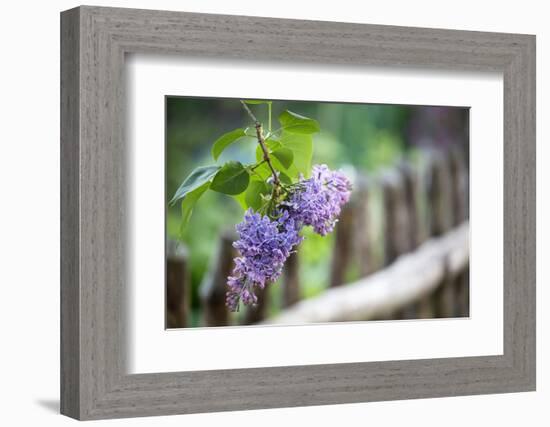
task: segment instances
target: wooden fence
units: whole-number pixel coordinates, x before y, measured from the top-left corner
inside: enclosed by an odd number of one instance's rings
[[[374,177],[361,175],[355,181],[351,200],[344,208],[336,228],[330,268],[329,288],[318,296],[301,300],[299,269],[299,251],[287,260],[282,280],[282,304],[280,312],[274,317],[267,318],[269,302],[267,292],[260,292],[258,306],[247,310],[238,320],[243,324],[266,323],[300,323],[337,321],[461,317],[469,315],[469,237],[468,214],[468,168],[461,150],[429,151],[421,164],[404,161]],[[228,326],[233,321],[225,305],[226,280],[232,269],[234,233],[225,233],[220,236],[216,255],[212,258],[210,269],[200,286],[201,326]],[[167,252],[166,323],[168,328],[188,326],[190,300],[187,258],[184,250],[175,251],[176,245],[169,244]],[[370,205],[376,192],[383,210],[382,256],[374,256]],[[354,265],[358,268],[361,279],[346,284],[346,274]]]

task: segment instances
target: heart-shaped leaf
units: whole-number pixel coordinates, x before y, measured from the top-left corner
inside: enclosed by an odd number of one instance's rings
[[[280,140],[282,147],[286,148],[292,151],[293,155],[293,163],[287,168],[290,176],[295,178],[302,174],[307,178],[311,172],[311,164],[313,152],[313,141],[311,135],[301,134],[294,134],[283,132]]]
[[[235,161],[231,161],[224,164],[214,177],[212,182],[210,188],[215,191],[230,195],[236,195],[241,193],[247,189],[250,179],[247,169],[239,162]]]
[[[271,151],[275,150],[280,147],[281,147],[281,143],[277,140],[273,139],[266,139],[265,142],[266,147]],[[256,161],[260,163],[263,159],[263,151],[260,146],[261,145],[257,144],[256,151]]]
[[[223,135],[215,141],[212,147],[211,152],[213,159],[217,160],[223,151],[230,145],[246,135],[245,130],[240,128],[229,132]]]
[[[196,189],[206,183],[209,182],[220,169],[220,166],[204,166],[195,169],[191,173],[183,182],[178,189],[169,203],[171,205],[184,197],[190,192]]]
[[[320,131],[320,127],[317,121],[313,119],[305,117],[285,109],[279,116],[279,121],[283,130],[290,133],[301,134],[312,134]]]
[[[285,169],[288,169],[293,162],[294,156],[293,151],[286,147],[280,147],[272,152],[271,155],[279,161]]]

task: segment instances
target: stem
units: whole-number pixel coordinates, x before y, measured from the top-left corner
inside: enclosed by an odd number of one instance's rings
[[[280,132],[284,130],[284,127],[279,127],[279,128],[270,133],[273,135],[278,134],[276,133]]]
[[[263,152],[263,158],[265,162],[266,162],[272,173],[274,186],[278,187],[280,184],[279,178],[271,162],[267,148],[265,142],[263,135],[262,126],[260,122],[256,122],[256,132],[258,141]]]
[[[265,160],[262,160],[262,161],[251,167],[250,170],[253,171],[260,166],[265,163]]]
[[[241,100],[242,101],[240,101],[243,106],[245,110],[251,118],[252,119],[254,123],[257,123],[258,121],[256,117],[252,112],[248,106],[245,102]]]
[[[257,173],[254,169],[255,168],[252,168],[250,169],[251,173],[252,173],[262,180],[263,180],[263,177]]]
[[[272,105],[270,101],[268,104],[268,132],[271,133],[272,125]]]
[[[241,103],[248,114],[252,119],[255,122],[256,136],[263,153],[263,159],[267,164],[273,176],[274,192],[275,196],[279,194],[279,190],[280,184],[279,178],[272,164],[270,159],[268,150],[265,144],[263,133],[262,125],[260,121],[256,117],[245,102],[241,100]]]

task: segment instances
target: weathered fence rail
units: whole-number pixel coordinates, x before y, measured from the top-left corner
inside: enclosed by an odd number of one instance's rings
[[[238,320],[241,324],[266,323],[298,323],[352,320],[371,320],[469,316],[468,170],[463,150],[431,150],[421,164],[404,161],[376,176],[359,175],[355,182],[351,200],[343,210],[336,228],[327,290],[319,296],[301,301],[300,253],[293,254],[287,261],[282,279],[282,296],[280,310],[276,317],[268,319],[270,302],[268,292],[261,292],[257,306],[247,310]],[[235,254],[231,244],[235,237],[233,233],[225,233],[220,236],[217,252],[211,262],[210,268],[200,287],[201,324],[205,326],[223,326],[236,321],[228,312],[225,304],[226,279],[232,268],[232,260]],[[167,254],[167,327],[186,327],[189,323],[189,284],[185,252],[169,250]],[[371,206],[373,194],[377,191],[383,211],[382,240],[375,243],[383,248],[381,256],[375,257],[373,253]],[[362,279],[346,284],[346,275],[352,265],[356,267]]]
[[[460,275],[468,263],[469,251],[469,228],[467,222],[440,237],[428,240],[418,250],[401,256],[390,266],[356,282],[327,290],[320,295],[311,299],[303,300],[274,317],[266,320],[266,323],[281,324],[298,324],[302,323],[368,320],[415,302],[420,298],[430,294],[445,280],[451,280]]]

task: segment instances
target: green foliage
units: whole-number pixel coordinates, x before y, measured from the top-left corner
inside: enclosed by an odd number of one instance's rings
[[[180,234],[181,236],[185,227],[188,223],[191,217],[192,212],[195,205],[198,200],[209,187],[211,183],[207,182],[192,191],[187,193],[182,202],[181,206],[181,210],[182,218],[180,228]]]
[[[248,189],[244,192],[237,195],[234,195],[233,198],[238,204],[241,208],[243,210],[244,210],[248,209],[248,205],[246,200],[246,196]],[[250,189],[250,184],[249,187]]]
[[[215,141],[212,147],[211,152],[212,156],[215,161],[219,158],[220,154],[230,145],[246,135],[245,129],[240,128],[229,132],[223,135]]]
[[[195,190],[211,180],[216,174],[220,168],[219,166],[205,166],[194,169],[191,173],[183,182],[174,195],[169,204],[173,204],[179,200],[183,198],[189,193],[194,190]]]
[[[306,134],[308,135],[319,132],[320,128],[318,123],[316,120],[308,118],[292,112],[288,110],[284,110],[279,116],[279,121],[283,130],[290,133],[301,134]]]
[[[277,159],[285,170],[289,168],[292,165],[294,157],[293,151],[286,147],[281,147],[276,149],[271,153],[275,159]]]
[[[246,105],[267,105],[268,121],[268,133],[258,137],[256,152],[256,163],[245,165],[240,161],[232,160],[225,163],[221,166],[208,166],[195,169],[179,187],[170,203],[183,199],[182,204],[180,234],[182,234],[190,218],[196,202],[208,189],[234,197],[238,204],[244,209],[251,208],[257,211],[264,210],[269,214],[269,206],[274,206],[284,191],[271,188],[280,185],[291,185],[302,176],[309,176],[313,152],[313,143],[312,134],[319,132],[320,127],[316,120],[285,110],[278,116],[281,127],[272,134],[271,129],[272,102],[263,100],[244,100]],[[247,135],[247,128],[238,128],[224,134],[215,141],[211,149],[212,158],[217,161],[222,153],[234,143]],[[277,175],[277,179],[270,183],[269,179]],[[264,158],[264,149],[267,153]]]
[[[268,152],[271,153],[282,146],[279,140],[272,136],[272,137],[269,138],[265,140],[265,144],[268,149]],[[258,144],[255,152],[256,160],[258,163],[263,161],[263,151],[260,145]]]
[[[334,234],[330,234],[326,236],[321,236],[315,233],[310,229],[305,229],[303,234],[305,238],[300,245],[299,254],[299,258],[301,285],[301,293],[304,298],[310,298],[319,294],[328,287],[330,275],[330,262],[327,262],[330,258],[332,250],[334,246]]]
[[[216,174],[210,186],[211,189],[218,192],[230,195],[237,195],[243,192],[247,189],[250,179],[248,171],[240,162],[234,161],[230,161],[225,163]]]
[[[266,144],[274,158],[272,161],[278,170],[291,178],[298,179],[300,174],[309,177],[311,167],[313,152],[313,139],[311,135],[301,134],[294,134],[283,132],[280,138],[272,137],[266,140]],[[259,163],[263,158],[263,153],[259,145],[256,150],[256,159]],[[263,171],[269,173],[269,169],[264,168]]]
[[[264,100],[244,100],[245,103],[251,105],[268,104],[272,104],[272,101]]]
[[[272,175],[269,167],[266,163],[262,163],[260,162],[262,161],[258,162],[256,167],[250,172],[257,178],[265,181],[266,180]]]
[[[313,139],[311,135],[305,134],[295,134],[283,132],[279,141],[281,146],[289,150],[293,153],[293,163],[288,168],[288,175],[293,178],[298,178],[301,173],[307,178],[310,175],[313,151]]]
[[[244,198],[246,208],[250,207],[255,210],[259,210],[264,202],[264,197],[268,196],[270,192],[270,188],[263,180],[253,179],[247,189],[245,193]]]
[[[276,170],[279,172],[281,181],[285,184],[291,184],[292,180],[290,176],[289,168],[292,164],[294,160],[294,153],[291,149],[282,146],[281,142],[273,138],[266,140],[266,145],[269,150],[267,151],[271,157],[270,161]],[[271,175],[271,171],[268,165],[263,162],[263,151],[259,145],[256,147],[256,160],[259,165],[255,170],[257,176],[258,176],[265,180]],[[294,175],[296,178],[298,175]]]

